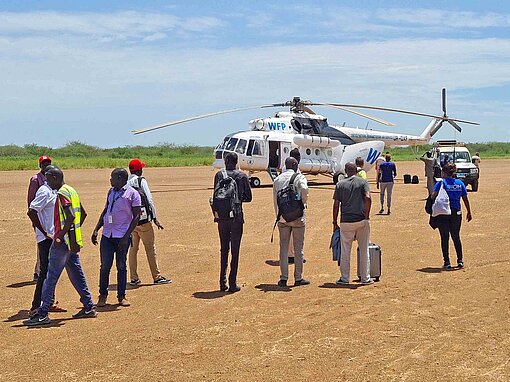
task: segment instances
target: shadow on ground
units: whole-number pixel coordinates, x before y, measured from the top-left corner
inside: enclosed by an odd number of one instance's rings
[[[37,281],[29,280],[30,281],[25,281],[11,284],[6,286],[8,288],[21,288],[27,286],[36,285],[37,283]]]
[[[264,292],[289,292],[292,290],[289,286],[283,287],[281,287],[276,284],[258,284],[260,285],[256,285],[255,288],[260,290]]]
[[[215,290],[213,291],[203,291],[195,292],[191,295],[195,298],[200,299],[214,299],[223,297],[231,293],[224,291]]]

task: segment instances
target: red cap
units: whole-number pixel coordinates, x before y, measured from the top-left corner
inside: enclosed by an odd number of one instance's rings
[[[51,158],[48,156],[40,156],[39,159],[39,163],[40,165],[43,161],[47,161],[52,162]]]
[[[130,171],[137,171],[147,166],[146,165],[146,164],[142,162],[137,158],[132,160],[129,163],[129,167]]]

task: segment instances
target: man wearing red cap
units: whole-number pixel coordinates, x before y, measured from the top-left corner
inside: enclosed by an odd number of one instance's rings
[[[27,205],[30,209],[30,205],[35,198],[37,192],[40,187],[45,183],[46,179],[44,173],[45,170],[48,165],[51,165],[52,161],[49,156],[44,155],[39,157],[39,165],[40,171],[36,174],[31,177],[28,190],[27,199]],[[34,281],[37,281],[40,271],[40,263],[38,253],[37,255],[37,259],[34,271]]]
[[[142,240],[145,249],[150,270],[153,278],[154,284],[167,284],[173,281],[162,276],[159,269],[155,247],[155,237],[152,222],[160,229],[164,229],[157,218],[156,211],[150,190],[146,180],[142,175],[143,169],[146,165],[137,158],[130,161],[129,168],[131,174],[128,180],[128,184],[137,190],[140,194],[142,201],[142,209],[140,219],[137,226],[132,233],[132,245],[129,251],[130,285],[136,286],[141,283],[137,271],[137,255],[140,243]]]

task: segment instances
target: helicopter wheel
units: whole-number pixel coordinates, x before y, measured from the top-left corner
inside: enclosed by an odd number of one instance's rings
[[[251,187],[256,188],[260,187],[261,183],[260,179],[257,177],[251,177],[250,179],[250,183]]]

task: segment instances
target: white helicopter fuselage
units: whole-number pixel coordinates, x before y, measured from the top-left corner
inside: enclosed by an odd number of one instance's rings
[[[364,142],[348,144],[343,144],[338,140],[325,136],[305,134],[309,129],[303,128],[301,133],[296,130],[295,122],[291,113],[279,113],[273,118],[267,118],[250,121],[251,131],[238,132],[226,136],[221,144],[216,147],[213,166],[221,169],[224,165],[223,159],[226,152],[235,152],[238,156],[238,165],[240,169],[250,173],[266,171],[275,175],[284,168],[285,160],[290,154],[291,149],[299,148],[301,156],[299,168],[302,173],[315,175],[319,174],[332,175],[344,171],[345,164],[354,160],[358,157],[362,157],[365,162],[364,169],[369,170],[384,150],[384,142],[379,140],[372,140]],[[321,116],[312,115],[312,118],[319,120]]]

